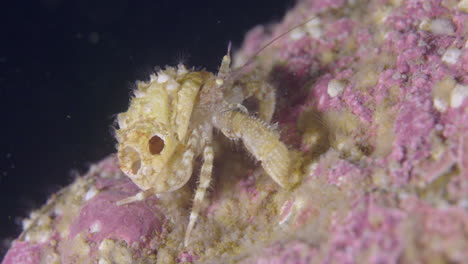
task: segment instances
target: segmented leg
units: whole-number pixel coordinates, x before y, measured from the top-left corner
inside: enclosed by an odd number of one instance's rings
[[[279,139],[279,135],[276,133],[262,121],[256,118],[239,111],[231,111],[227,110],[222,112],[214,118],[214,125],[221,130],[223,134],[232,139],[241,138],[245,146],[256,159],[262,162],[262,166],[271,178],[282,187],[291,187],[298,181],[297,177],[293,177],[291,173],[292,163],[288,149]]]
[[[175,126],[177,129],[177,134],[179,139],[182,140],[186,135],[190,121],[190,119],[195,102],[196,98],[203,83],[203,76],[197,72],[193,73],[189,73],[184,77],[184,81],[182,85],[177,94],[175,106],[174,105],[175,110],[174,114]]]
[[[197,188],[193,202],[192,209],[189,219],[189,223],[186,230],[184,243],[185,247],[188,247],[190,235],[198,217],[205,194],[206,191],[209,186],[211,180],[213,164],[213,149],[210,142],[208,142],[204,149],[203,156],[204,161],[201,170],[199,180],[199,184]]]

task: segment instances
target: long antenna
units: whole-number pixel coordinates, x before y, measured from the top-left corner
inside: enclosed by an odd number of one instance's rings
[[[318,17],[314,16],[305,21],[291,28],[285,32],[276,37],[271,40],[261,48],[252,55],[246,63],[239,68],[243,68],[252,63],[257,56],[264,50],[277,40],[281,38],[289,33],[294,30],[304,25],[317,18]]]

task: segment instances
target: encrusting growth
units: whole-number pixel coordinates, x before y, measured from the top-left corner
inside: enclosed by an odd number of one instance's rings
[[[414,1],[354,1],[303,0],[289,11],[281,23],[251,29],[235,60],[237,65],[253,64],[254,71],[244,66],[235,70],[230,69],[229,56],[225,57],[218,74],[189,71],[182,66],[162,70],[147,81],[138,83],[129,111],[118,116],[120,127],[118,131],[120,163],[114,154],[92,166],[87,173],[49,199],[48,203],[23,220],[23,234],[12,243],[2,264],[139,263],[356,263],[465,263],[468,258],[468,210],[468,108],[467,49],[468,15],[461,1],[428,0]],[[225,135],[248,148],[242,154],[227,150],[225,141],[213,142]],[[214,170],[217,178],[209,205],[202,201]],[[184,185],[192,175],[200,172],[199,189],[191,193],[191,184]],[[304,14],[317,16],[288,34],[284,35],[286,29],[304,20]],[[259,160],[265,170],[243,164],[247,155]],[[273,111],[281,129],[281,142],[270,121]],[[286,36],[258,57],[258,48],[267,46],[282,36]],[[275,106],[275,93],[281,94],[281,106]],[[281,91],[266,84],[265,79],[271,80]],[[282,142],[294,145],[284,154],[286,148]],[[260,106],[245,109],[257,100]],[[254,117],[252,108],[259,110]]]
[[[198,156],[203,155],[203,163],[184,241],[185,246],[189,245],[190,234],[197,220],[205,194],[211,180],[213,164],[212,131],[215,127],[231,140],[241,139],[246,148],[255,158],[261,162],[264,169],[280,187],[289,188],[297,182],[297,177],[290,177],[291,163],[288,149],[279,139],[279,135],[268,125],[275,109],[275,92],[271,86],[254,78],[253,74],[238,74],[235,78],[230,69],[230,56],[229,52],[223,59],[217,76],[205,71],[193,72],[180,65],[176,68],[169,67],[155,75],[152,75],[149,82],[140,82],[127,112],[118,115],[119,128],[116,132],[118,143],[118,156],[122,170],[142,191],[135,195],[119,201],[119,205],[141,200],[158,193],[175,191],[187,183],[192,174],[194,159]],[[258,100],[259,118],[250,115],[242,102],[251,96]]]

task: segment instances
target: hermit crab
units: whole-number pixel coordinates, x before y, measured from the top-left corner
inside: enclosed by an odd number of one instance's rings
[[[151,76],[149,81],[138,83],[127,112],[119,114],[117,118],[119,128],[115,131],[118,142],[118,156],[122,170],[142,191],[117,203],[120,205],[141,200],[153,194],[175,191],[187,183],[192,175],[195,157],[202,155],[203,160],[199,177],[199,183],[195,193],[184,242],[185,246],[189,245],[190,234],[197,220],[206,191],[210,184],[213,168],[213,129],[218,130],[231,140],[240,140],[256,160],[260,161],[263,168],[270,177],[283,188],[289,188],[297,182],[297,178],[290,176],[292,163],[287,146],[280,141],[278,134],[269,123],[275,110],[275,91],[271,85],[255,76],[255,74],[231,70],[230,48],[223,58],[219,71],[216,75],[205,71],[189,71],[182,65],[167,68]],[[258,100],[258,116],[250,115],[242,103],[251,96]]]

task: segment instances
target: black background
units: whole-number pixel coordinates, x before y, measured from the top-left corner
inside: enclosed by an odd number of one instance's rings
[[[131,89],[135,80],[144,79],[152,72],[154,66],[174,65],[182,61],[189,66],[216,71],[229,41],[233,42],[234,48],[239,47],[246,32],[256,25],[280,20],[288,9],[294,5],[295,0],[176,1],[158,0],[56,0],[16,1],[1,1],[0,8],[0,189],[1,196],[0,236],[5,246],[8,239],[19,235],[21,218],[27,216],[31,210],[42,205],[51,194],[72,181],[76,174],[85,173],[89,165],[116,151],[111,128],[115,114],[126,110]]]

